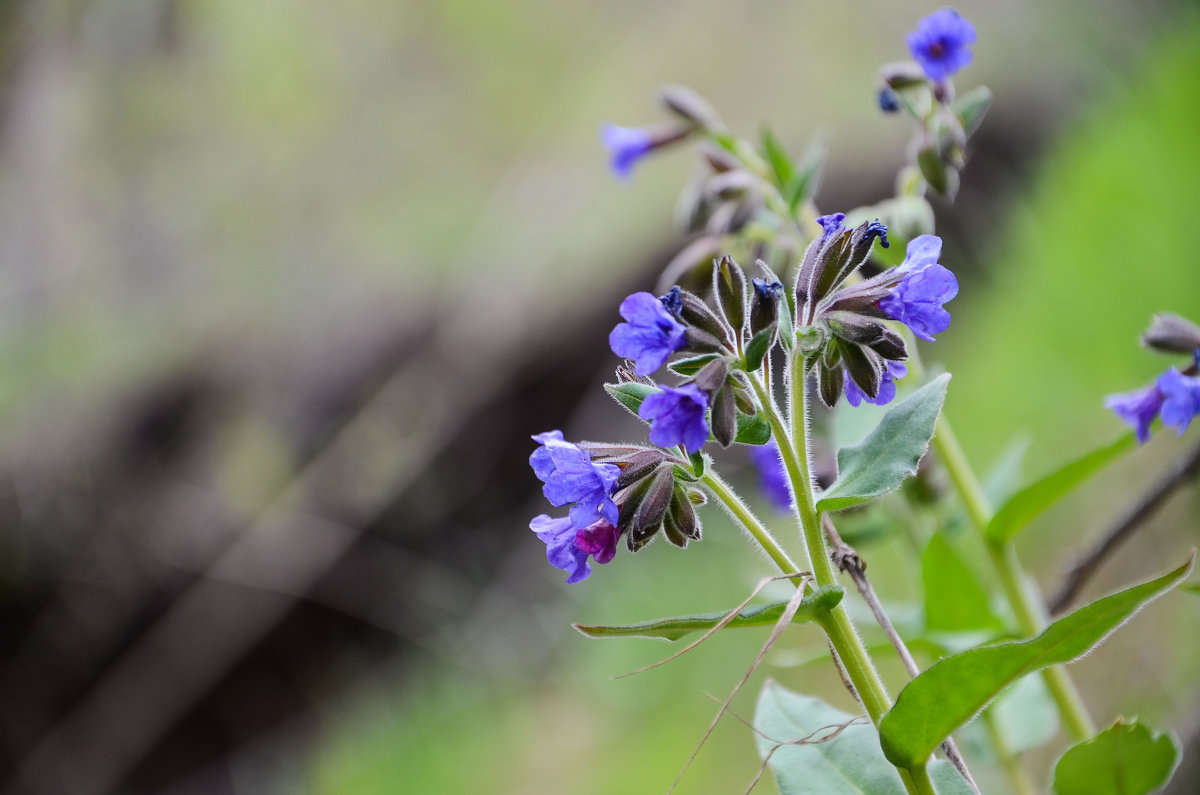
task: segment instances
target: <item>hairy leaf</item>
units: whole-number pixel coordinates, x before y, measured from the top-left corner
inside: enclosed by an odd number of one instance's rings
[[[926,628],[936,632],[955,632],[985,629],[999,629],[1003,626],[991,610],[989,594],[943,533],[936,533],[931,538],[922,557],[922,573],[924,589]]]
[[[942,374],[894,405],[884,416],[878,425],[857,445],[842,448],[837,454],[839,477],[821,496],[817,504],[818,511],[836,510],[865,502],[894,490],[906,477],[915,473],[919,461],[927,448],[944,401],[950,374]]]
[[[881,742],[888,759],[900,766],[909,767],[926,758],[949,734],[972,718],[1011,683],[1022,676],[1052,665],[1074,661],[1092,649],[1145,605],[1181,582],[1192,569],[1194,553],[1183,566],[1159,578],[1101,599],[1055,622],[1035,638],[974,649],[941,660],[908,684],[900,693],[893,708],[880,721]]]
[[[1059,760],[1055,769],[1054,788],[1058,795],[1143,795],[1158,789],[1167,783],[1181,759],[1178,741],[1169,733],[1152,732],[1147,726],[1135,720],[1129,723],[1119,720],[1113,726],[1089,740],[1080,743],[1067,750]]]
[[[659,388],[638,382],[628,382],[617,384],[605,384],[604,388],[620,405],[636,416],[641,405],[648,396],[661,390]]]

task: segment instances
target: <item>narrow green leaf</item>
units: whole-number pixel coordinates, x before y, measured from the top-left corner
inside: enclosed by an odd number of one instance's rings
[[[679,375],[688,376],[694,375],[707,363],[719,357],[720,354],[714,353],[706,353],[672,362],[668,364],[668,368]]]
[[[907,767],[920,763],[952,732],[972,718],[1007,686],[1020,677],[1052,665],[1071,662],[1086,654],[1145,605],[1181,582],[1192,569],[1194,553],[1184,565],[1162,577],[1101,599],[1057,621],[1035,638],[974,649],[941,660],[908,684],[900,693],[893,708],[880,721],[881,740],[886,757],[897,765]]]
[[[1136,436],[1131,432],[1075,460],[1019,491],[998,510],[989,523],[986,531],[988,539],[997,543],[1008,542],[1033,519],[1065,495],[1122,454],[1136,447]]]
[[[817,698],[789,691],[772,680],[767,680],[760,694],[754,719],[757,749],[775,775],[781,795],[799,795],[803,793],[863,793],[867,795],[903,795],[906,791],[899,774],[883,755],[876,730],[866,718],[837,710]],[[927,767],[940,795],[966,795],[971,789],[949,762],[937,761]]]
[[[764,127],[762,133],[763,152],[776,178],[776,183],[782,190],[792,181],[795,170],[791,158],[770,128]]]
[[[865,502],[894,490],[908,476],[913,474],[932,437],[936,420],[944,402],[950,374],[942,374],[894,405],[884,416],[878,425],[857,445],[842,448],[838,453],[839,477],[822,495],[816,506],[819,511],[837,510]]]
[[[811,147],[804,156],[793,176],[789,184],[785,186],[784,197],[793,212],[814,195],[819,185],[827,153],[826,149],[822,147]]]
[[[1154,732],[1136,720],[1127,723],[1119,719],[1113,726],[1089,740],[1077,744],[1065,752],[1055,767],[1054,789],[1060,795],[1143,795],[1158,789],[1168,782],[1180,760],[1179,744],[1172,734]]]
[[[659,388],[637,382],[629,382],[618,384],[605,384],[604,388],[620,405],[636,416],[643,401],[650,395],[660,391]]]
[[[751,416],[739,413],[737,417],[737,430],[734,441],[741,444],[758,445],[765,445],[771,440],[771,429],[769,423],[757,414]]]
[[[1000,629],[1003,625],[991,610],[989,594],[942,532],[932,536],[922,556],[922,573],[924,589],[926,628],[936,632],[956,632],[985,629]]]
[[[759,369],[766,355],[776,338],[778,331],[778,323],[772,323],[766,328],[762,329],[754,335],[746,346],[744,358],[747,372],[753,372]]]
[[[724,620],[729,615],[727,611],[656,620],[637,624],[608,626],[600,625],[573,625],[579,632],[590,637],[646,637],[675,641],[694,632],[709,630]],[[839,604],[845,591],[839,586],[824,586],[803,598],[792,623],[806,623],[819,611],[827,611]],[[777,602],[745,608],[727,624],[726,628],[773,626],[787,608],[788,602]]]

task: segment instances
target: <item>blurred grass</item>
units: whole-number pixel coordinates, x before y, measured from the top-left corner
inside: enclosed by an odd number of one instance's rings
[[[1138,348],[1135,338],[1153,311],[1165,309],[1200,318],[1200,274],[1193,251],[1200,155],[1194,139],[1200,116],[1200,24],[1191,11],[1156,46],[1141,70],[1110,88],[1047,155],[1031,195],[995,224],[1003,227],[983,281],[952,304],[956,324],[932,352],[955,374],[947,409],[973,458],[982,465],[996,457],[1016,429],[1035,435],[1026,471],[1035,473],[1122,430],[1101,405],[1103,394],[1135,388],[1162,370],[1167,362]],[[546,619],[561,632],[560,659],[536,674],[531,687],[513,681],[500,690],[477,682],[470,673],[425,672],[422,693],[401,698],[371,691],[378,702],[341,716],[312,766],[312,787],[319,792],[525,792],[619,793],[665,791],[716,708],[700,691],[723,695],[746,667],[763,633],[728,632],[682,661],[627,681],[609,682],[605,676],[641,665],[674,647],[650,643],[584,641],[564,628],[569,620],[617,622],[733,605],[745,595],[757,565],[730,537],[731,529],[710,510],[706,541],[683,557],[659,543],[635,560],[626,555],[571,595],[566,607]],[[1160,672],[1099,699],[1097,721],[1104,724],[1111,708],[1136,709],[1166,723],[1181,718],[1196,695],[1197,667],[1187,641],[1200,626],[1196,605],[1171,596],[1101,651],[1106,667],[1103,681],[1113,681],[1112,665],[1137,666],[1149,656]],[[728,716],[678,790],[684,792],[740,792],[757,767],[750,733]],[[1173,442],[1160,439],[1088,495],[1028,534],[1033,567],[1045,572],[1062,557],[1046,554],[1046,530],[1059,519],[1100,519],[1118,506],[1126,488],[1143,479]],[[1166,547],[1142,548],[1119,569],[1162,570],[1195,540],[1195,510],[1170,512],[1186,532],[1156,531]],[[783,672],[787,684],[809,692],[843,694],[824,666]],[[748,717],[761,673],[736,704]],[[1094,696],[1101,674],[1094,667],[1083,678]],[[1164,639],[1152,628],[1173,622],[1177,638]],[[1139,643],[1139,655],[1116,657]]]

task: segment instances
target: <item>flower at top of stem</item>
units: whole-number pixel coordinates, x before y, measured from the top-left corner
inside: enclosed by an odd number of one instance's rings
[[[896,270],[903,277],[889,295],[879,301],[879,307],[891,318],[905,323],[918,338],[934,341],[934,335],[948,328],[951,318],[949,312],[942,305],[957,296],[958,283],[953,273],[936,261],[941,251],[941,239],[932,235],[921,235],[909,242],[905,260]]]
[[[1186,430],[1193,418],[1200,414],[1200,378],[1185,376],[1172,366],[1157,379],[1156,386],[1163,397],[1161,411],[1164,425],[1178,429],[1180,436]]]
[[[639,416],[651,424],[649,438],[653,444],[666,448],[681,445],[690,453],[698,452],[709,437],[709,429],[705,416],[710,396],[693,383],[687,383],[677,388],[665,387],[659,392],[648,396],[641,405],[638,412]]]
[[[633,166],[653,150],[653,140],[649,131],[642,128],[628,128],[609,123],[604,125],[601,132],[601,140],[610,152],[610,164],[613,171],[621,179],[629,177]]]
[[[585,527],[578,529],[570,518],[564,517],[555,519],[543,514],[536,517],[530,522],[530,527],[547,546],[547,560],[555,567],[568,572],[567,584],[578,583],[590,576],[591,568],[588,562],[589,555],[599,564],[607,563],[613,558],[619,534],[616,528],[604,519]]]
[[[911,54],[931,80],[940,81],[949,77],[970,63],[973,55],[969,48],[977,39],[974,26],[953,9],[944,8],[929,15],[920,20],[916,29],[908,34],[907,41]]]
[[[864,401],[880,406],[888,404],[895,398],[897,389],[895,381],[906,376],[908,372],[907,366],[903,362],[890,360],[886,360],[877,396],[872,398],[863,391],[853,379],[848,372],[845,372],[844,390],[847,401],[856,408]]]
[[[564,440],[561,431],[555,430],[531,437],[541,446],[531,454],[529,461],[536,476],[544,482],[543,494],[552,505],[560,507],[571,503],[570,520],[576,527],[585,528],[603,519],[614,525],[618,523],[619,509],[610,497],[621,469],[613,464],[595,464],[588,453],[577,446]]]
[[[792,507],[792,497],[778,444],[773,438],[767,444],[759,446],[749,446],[749,457],[758,473],[761,488],[771,504],[782,511],[790,511]]]
[[[1145,388],[1125,393],[1110,395],[1105,400],[1105,406],[1113,411],[1121,420],[1135,429],[1138,442],[1143,445],[1150,438],[1150,426],[1157,417],[1162,407],[1164,397],[1156,383]]]
[[[822,227],[824,237],[833,234],[842,229],[845,214],[839,212],[819,217],[816,222]]]
[[[621,315],[627,322],[618,324],[609,335],[610,347],[616,355],[635,361],[635,375],[648,376],[662,366],[670,355],[684,346],[686,341],[685,327],[673,315],[671,307],[678,309],[680,302],[678,287],[660,299],[647,292],[638,292],[627,297],[621,304],[619,310]]]

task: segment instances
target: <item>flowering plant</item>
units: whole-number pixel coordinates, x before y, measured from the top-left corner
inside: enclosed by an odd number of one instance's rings
[[[1142,340],[1157,352],[1190,358],[1183,371],[1173,366],[1144,389],[1109,397],[1107,405],[1134,430],[1011,494],[987,495],[941,411],[951,378],[924,366],[916,344],[948,331],[959,281],[945,264],[928,195],[955,197],[969,144],[992,100],[985,86],[957,95],[951,78],[971,61],[975,28],[953,10],[943,9],[921,20],[907,41],[913,60],[885,65],[880,71],[879,108],[906,114],[914,124],[913,156],[898,175],[896,195],[864,208],[822,214],[815,205],[823,153],[792,157],[768,130],[758,145],[731,135],[712,106],[687,88],[667,87],[662,99],[676,121],[652,128],[604,128],[615,174],[627,178],[640,160],[668,146],[695,140],[707,170],[685,194],[689,230],[697,236],[667,265],[659,293],[637,292],[623,300],[609,343],[622,363],[606,391],[648,427],[648,443],[567,442],[559,430],[538,434],[530,463],[553,507],[571,506],[564,517],[537,516],[529,526],[546,545],[547,560],[578,584],[615,557],[620,540],[635,553],[660,534],[681,549],[702,539],[699,507],[712,502],[723,508],[795,588],[789,601],[751,605],[752,598],[722,615],[685,616],[636,625],[577,627],[587,635],[678,638],[743,626],[772,625],[774,639],[792,623],[813,623],[825,631],[832,660],[866,717],[842,713],[819,699],[766,684],[754,720],[760,753],[785,793],[843,791],[850,781],[858,792],[977,793],[974,777],[953,736],[977,716],[1014,792],[1035,792],[1019,754],[1052,739],[1053,724],[1017,736],[1005,724],[1005,702],[1034,699],[1052,706],[1073,744],[1054,765],[1054,789],[1060,793],[1151,791],[1167,782],[1180,758],[1174,737],[1124,717],[1099,734],[1064,665],[1088,653],[1147,603],[1181,583],[1193,568],[1191,558],[1157,578],[1107,596],[1064,615],[1086,571],[1048,607],[1030,588],[1012,542],[1031,520],[1119,455],[1149,440],[1156,421],[1183,433],[1200,410],[1200,327],[1177,315],[1158,315]],[[893,625],[866,576],[866,563],[836,530],[846,512],[880,509],[893,491],[921,559],[925,625],[901,632]],[[792,513],[799,531],[800,563],[719,473],[713,451],[748,446],[771,503]],[[893,698],[846,607],[839,572],[851,581],[911,678]],[[828,412],[853,410],[866,402],[888,409],[859,443],[838,449],[835,463],[818,461],[815,440]],[[945,515],[939,495],[907,486],[935,469],[946,474],[974,531],[970,539],[921,529]],[[1004,609],[973,579],[960,547],[969,541],[980,547],[999,582]],[[935,653],[923,671],[907,647],[916,638]]]

